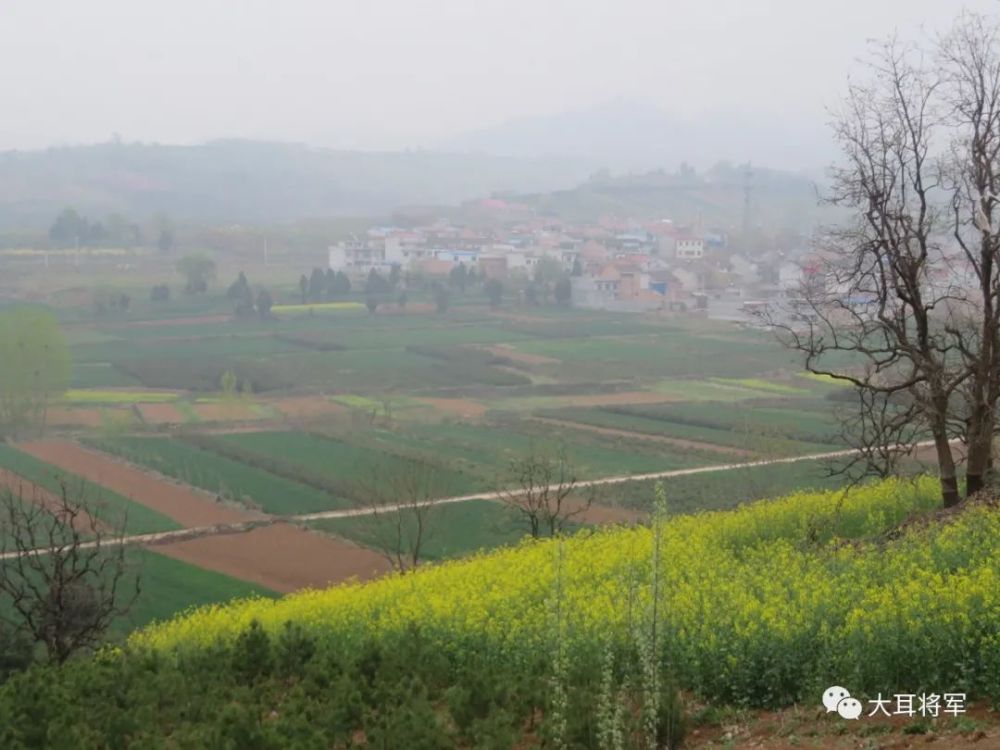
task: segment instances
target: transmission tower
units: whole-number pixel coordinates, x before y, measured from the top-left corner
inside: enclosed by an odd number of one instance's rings
[[[749,234],[751,227],[751,210],[753,187],[753,171],[749,161],[744,169],[743,180],[743,192],[744,196],[742,222],[742,231],[745,241]]]

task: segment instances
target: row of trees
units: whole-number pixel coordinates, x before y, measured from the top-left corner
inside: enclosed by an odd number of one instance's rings
[[[958,505],[963,495],[959,482],[960,448],[965,452],[965,494],[973,495],[993,480],[1000,377],[1000,34],[996,23],[975,14],[964,14],[929,50],[891,40],[875,48],[867,79],[853,82],[833,128],[844,157],[828,199],[850,218],[821,236],[822,270],[807,277],[795,308],[768,311],[767,318],[787,345],[802,353],[808,370],[851,384],[857,397],[854,410],[845,415],[845,434],[860,451],[850,467],[855,476],[894,474],[924,439],[930,438],[939,471],[944,506]]]
[[[160,215],[154,218],[145,232],[140,224],[131,221],[121,214],[112,214],[104,220],[91,220],[68,207],[56,217],[49,229],[49,240],[54,247],[93,247],[106,246],[130,248],[146,245],[147,235],[159,251],[165,253],[171,252],[175,246],[175,233],[172,223],[167,217]]]
[[[328,301],[348,295],[351,290],[351,282],[348,276],[342,271],[335,272],[331,269],[324,270],[317,267],[312,269],[309,275],[301,274],[299,281],[299,287],[302,303]]]
[[[71,358],[68,344],[55,316],[49,312],[38,308],[20,307],[0,313],[0,436],[18,437],[44,427],[49,405],[63,393],[68,386],[71,372]]]
[[[262,321],[270,318],[273,301],[271,294],[266,288],[260,288],[255,295],[244,272],[240,271],[237,278],[227,289],[227,297],[233,305],[234,314],[238,317],[248,317],[257,314]]]

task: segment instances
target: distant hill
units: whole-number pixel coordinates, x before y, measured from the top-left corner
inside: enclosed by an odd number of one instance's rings
[[[117,212],[138,220],[162,211],[178,221],[197,223],[271,223],[306,218],[387,213],[400,204],[450,204],[500,191],[544,191],[576,185],[589,170],[568,160],[538,160],[423,151],[386,153],[325,150],[300,145],[246,141],[221,141],[195,146],[125,144],[113,143],[36,151],[0,153],[0,230],[48,227],[58,211],[69,205],[96,220]]]
[[[558,158],[584,162],[594,169],[605,167],[613,171],[646,171],[659,168],[673,169],[685,162],[704,168],[720,160],[749,161],[792,170],[821,167],[833,160],[834,152],[829,134],[821,126],[807,132],[787,119],[737,112],[718,112],[687,116],[670,113],[644,101],[616,100],[590,108],[543,116],[522,118],[450,138],[439,143],[438,147],[452,151],[493,154],[521,158]]]
[[[817,205],[822,184],[808,175],[721,163],[705,171],[683,170],[675,172],[660,171],[621,176],[596,174],[576,188],[527,195],[509,196],[512,200],[529,206],[540,213],[558,216],[567,221],[582,221],[606,215],[644,219],[669,219],[682,224],[702,223],[705,227],[721,227],[732,230],[742,229],[747,186],[749,189],[749,225],[751,229],[784,230],[807,234],[820,222],[831,220],[832,210]]]

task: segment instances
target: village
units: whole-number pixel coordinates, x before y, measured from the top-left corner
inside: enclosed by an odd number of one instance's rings
[[[563,278],[569,297],[557,301],[575,308],[625,313],[673,312],[700,315],[717,319],[746,320],[746,314],[767,299],[793,294],[810,265],[807,249],[773,250],[753,255],[734,246],[724,230],[669,219],[644,220],[601,217],[587,223],[572,223],[558,218],[529,215],[498,199],[480,201],[481,208],[491,209],[494,221],[469,224],[444,219],[413,227],[377,226],[328,248],[328,268],[361,282],[373,272],[382,275],[399,275],[403,281],[447,279],[457,268],[505,283],[530,303],[537,285],[546,288]]]

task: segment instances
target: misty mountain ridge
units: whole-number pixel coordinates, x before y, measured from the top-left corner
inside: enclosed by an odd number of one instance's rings
[[[0,153],[0,230],[46,227],[63,207],[72,206],[85,215],[101,217],[116,213],[139,218],[162,212],[182,221],[205,224],[222,223],[264,224],[306,218],[386,214],[402,204],[452,204],[501,191],[543,191],[572,187],[588,175],[587,167],[567,160],[530,159],[422,151],[392,152],[337,151],[295,144],[225,139],[200,145],[177,145],[109,143]]]
[[[401,207],[424,206],[429,216],[442,207],[455,206],[493,195],[520,196],[538,211],[584,221],[607,215],[694,220],[733,227],[742,224],[745,187],[751,185],[751,224],[803,228],[814,221],[817,187],[811,176],[729,162],[714,162],[710,169],[638,169],[630,174],[595,168],[596,158],[511,156],[437,151],[373,152],[321,149],[299,144],[240,140],[219,140],[200,145],[127,144],[116,142],[33,151],[0,153],[0,231],[46,231],[57,214],[68,205],[94,220],[118,214],[140,221],[160,213],[184,224],[205,225],[236,224],[265,225],[317,218],[384,217]],[[642,128],[651,129],[656,119],[648,118]]]
[[[450,151],[488,154],[526,159],[553,158],[579,161],[594,169],[607,168],[613,171],[647,171],[660,168],[672,170],[684,163],[706,168],[720,161],[751,162],[794,171],[804,170],[815,171],[832,160],[834,152],[829,135],[821,128],[807,132],[784,120],[750,113],[728,112],[704,113],[691,117],[673,115],[646,101],[619,99],[592,107],[552,115],[517,118],[498,125],[460,134],[439,142],[434,146]]]

